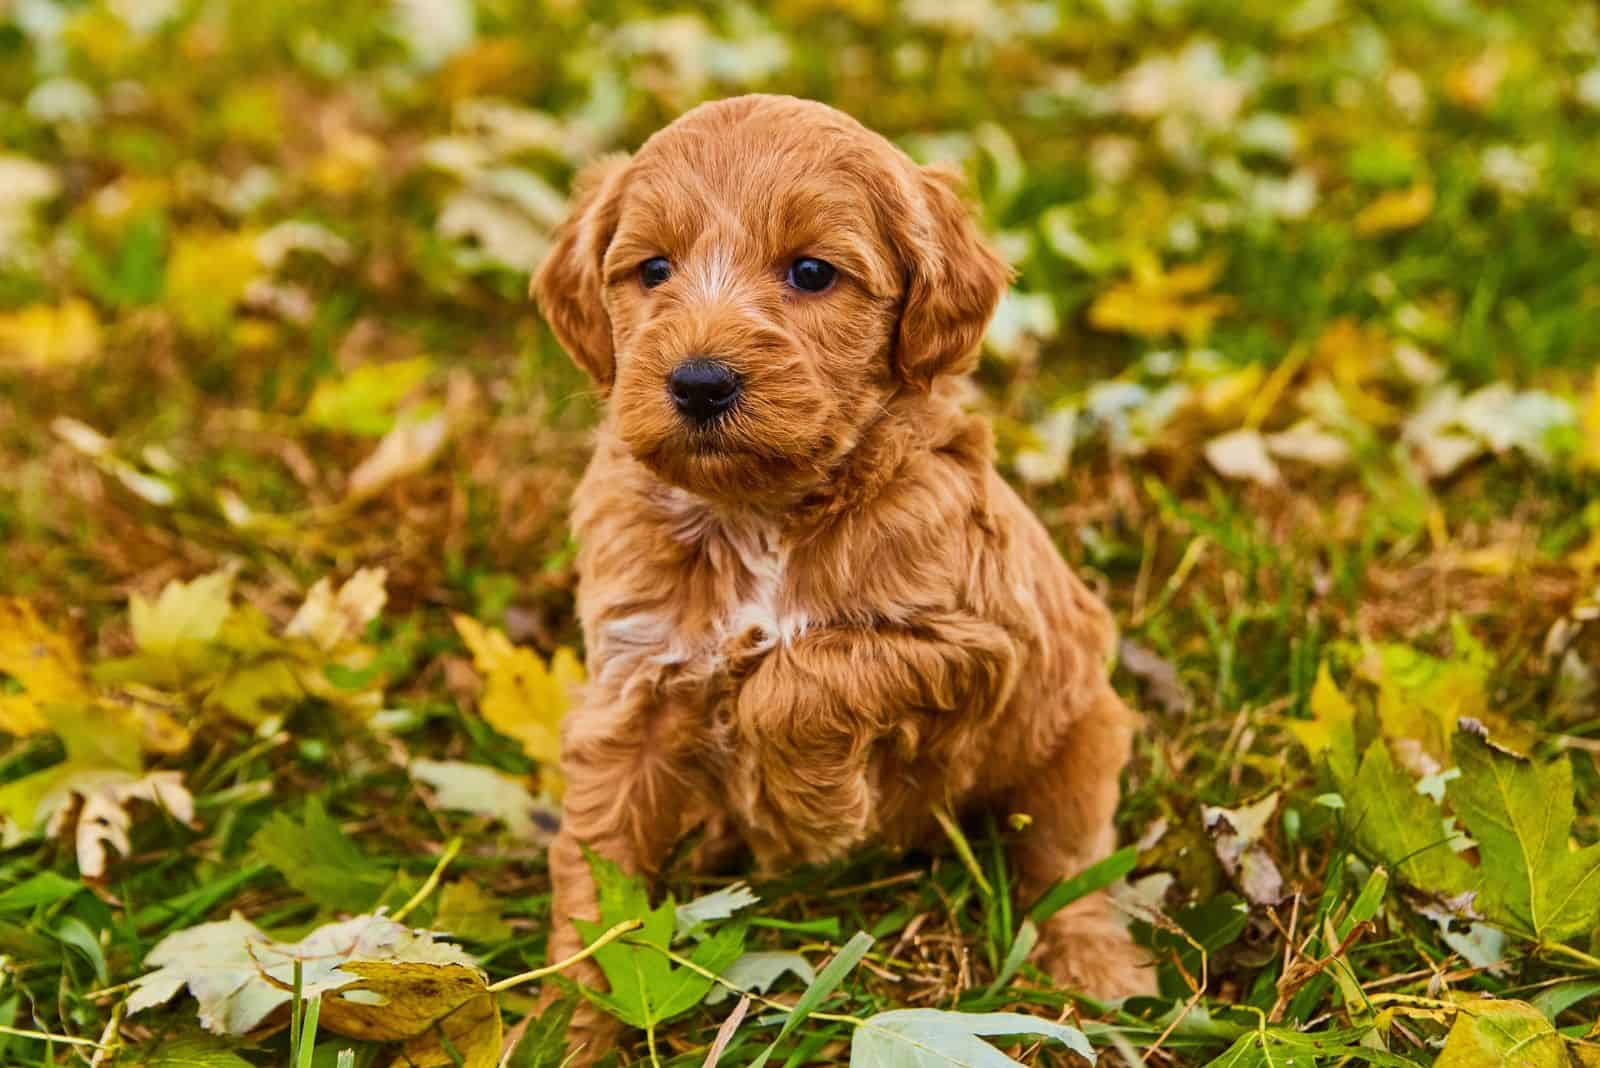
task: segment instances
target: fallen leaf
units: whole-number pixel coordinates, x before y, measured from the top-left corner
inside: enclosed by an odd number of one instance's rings
[[[1434,189],[1431,183],[1422,182],[1403,190],[1393,190],[1383,193],[1359,212],[1354,223],[1356,233],[1363,237],[1371,237],[1396,231],[1414,228],[1426,220],[1434,208]]]
[[[189,232],[176,237],[168,260],[165,285],[165,301],[180,324],[195,335],[211,335],[219,332],[228,324],[234,309],[252,282],[262,271],[256,249],[259,235],[251,230],[228,232]]]
[[[1281,794],[1275,791],[1255,802],[1233,809],[1217,806],[1202,806],[1202,816],[1205,827],[1211,833],[1219,861],[1247,899],[1258,905],[1271,906],[1280,902],[1284,895],[1283,879],[1276,865],[1262,843],[1267,825],[1278,809]]]
[[[320,798],[310,797],[299,821],[284,811],[275,812],[250,840],[252,852],[278,870],[288,884],[325,909],[357,914],[376,906],[394,881],[394,869],[371,858],[349,838],[327,812]]]
[[[1352,459],[1351,447],[1344,438],[1324,429],[1313,420],[1302,420],[1286,430],[1265,436],[1266,449],[1273,457],[1306,463],[1319,467],[1341,467]]]
[[[1336,781],[1349,781],[1355,777],[1357,766],[1355,708],[1333,681],[1328,665],[1325,660],[1320,666],[1310,699],[1311,720],[1292,720],[1287,723],[1289,729],[1313,758],[1326,756]]]
[[[381,439],[376,449],[350,473],[347,488],[347,497],[352,500],[363,500],[380,492],[395,482],[426,470],[438,456],[448,441],[451,432],[448,413],[440,412],[426,418],[401,421]]]
[[[1397,877],[1423,892],[1441,896],[1459,895],[1475,889],[1478,874],[1451,847],[1459,833],[1449,828],[1438,805],[1419,791],[1417,782],[1395,765],[1384,740],[1378,739],[1368,747],[1354,781],[1341,787],[1348,804],[1346,823],[1363,853],[1389,866]]]
[[[175,580],[168,582],[153,602],[136,593],[130,598],[130,620],[135,641],[143,653],[157,655],[171,654],[188,643],[208,643],[216,638],[230,610],[234,577],[232,571],[217,571],[186,582]]]
[[[1455,735],[1453,752],[1462,774],[1449,785],[1449,798],[1478,843],[1480,855],[1478,907],[1486,918],[1546,945],[1588,936],[1600,921],[1600,843],[1577,851],[1568,847],[1574,818],[1572,769],[1566,754],[1542,764],[1501,751],[1474,731],[1462,730]]]
[[[1194,698],[1182,681],[1175,666],[1169,661],[1142,645],[1129,639],[1123,639],[1119,645],[1118,665],[1143,681],[1150,697],[1169,715],[1177,716],[1188,712],[1193,708]]]
[[[436,802],[444,808],[466,811],[498,820],[517,838],[530,841],[550,836],[542,831],[535,817],[542,815],[546,826],[553,824],[558,817],[547,807],[542,808],[520,780],[487,766],[451,761],[438,761],[418,758],[409,764],[410,775],[433,789]]]
[[[1569,1064],[1564,1043],[1549,1021],[1537,1008],[1520,1001],[1474,997],[1462,1003],[1434,1068],[1566,1068]]]
[[[8,692],[0,688],[0,731],[16,735],[27,735],[47,729],[48,723],[42,708],[49,704],[82,702],[88,696],[76,650],[67,640],[49,629],[40,619],[30,603],[22,599],[0,598],[0,679],[8,678],[21,692]]]
[[[759,897],[743,882],[737,882],[731,885],[693,899],[676,907],[674,940],[685,938],[707,924],[727,919],[737,912],[759,902]]]
[[[441,889],[438,905],[430,926],[443,933],[469,941],[484,943],[500,942],[511,937],[512,929],[503,919],[501,902],[487,892],[474,880],[462,879],[447,884]]]
[[[153,771],[142,775],[120,769],[102,768],[81,768],[62,775],[39,800],[35,819],[46,821],[47,834],[60,837],[73,825],[72,816],[76,814],[74,837],[79,872],[92,880],[105,874],[107,846],[126,856],[130,849],[128,834],[133,820],[127,805],[136,800],[159,805],[180,823],[192,823],[195,805],[179,771]]]
[[[513,645],[503,632],[480,624],[465,615],[453,615],[454,624],[473,657],[475,667],[485,678],[485,689],[479,708],[485,719],[500,732],[518,740],[525,752],[542,765],[541,776],[554,773],[560,757],[560,724],[569,709],[574,690],[583,683],[583,669],[575,654],[568,648],[558,648],[547,664],[530,649]]]
[[[851,1041],[850,1068],[948,1068],[952,1065],[993,1066],[1018,1063],[1004,1056],[977,1036],[1024,1035],[1057,1041],[1092,1063],[1096,1056],[1086,1036],[1078,1029],[1038,1017],[1009,1013],[969,1013],[923,1008],[893,1010],[872,1016],[858,1026]]]
[[[1259,431],[1251,429],[1240,429],[1213,439],[1205,445],[1204,454],[1211,466],[1226,478],[1252,481],[1265,486],[1279,486],[1283,477],[1268,452],[1265,441]]]
[[[386,363],[367,363],[339,378],[320,380],[309,399],[303,417],[311,425],[326,429],[362,435],[381,436],[394,429],[397,408],[432,372],[433,362],[424,356]]]
[[[0,313],[0,367],[11,365],[37,370],[77,366],[90,360],[100,352],[102,331],[92,305],[80,298],[73,298],[59,305],[35,305],[12,312]]]
[[[197,1000],[201,1025],[215,1034],[242,1035],[268,1024],[270,1016],[290,1003],[295,961],[302,965],[302,990],[306,997],[329,994],[362,979],[358,974],[342,969],[351,962],[387,961],[475,969],[475,961],[454,945],[437,942],[429,932],[412,930],[384,916],[364,915],[317,928],[296,944],[276,942],[236,913],[229,919],[184,929],[164,938],[147,955],[144,966],[153,969],[134,981],[127,1012],[132,1015],[167,1002],[186,987]],[[432,976],[417,976],[420,983]]]
[[[1176,333],[1192,344],[1202,341],[1217,319],[1232,309],[1231,297],[1205,294],[1221,275],[1223,260],[1215,257],[1165,270],[1150,256],[1135,259],[1131,277],[1102,292],[1089,307],[1088,317],[1090,324],[1099,330],[1126,333],[1143,337],[1162,337]]]
[[[321,650],[330,651],[345,643],[362,637],[366,628],[381,612],[387,600],[386,586],[387,574],[385,568],[365,568],[359,570],[335,592],[330,579],[325,577],[316,583],[284,630],[284,637],[307,639]]]
[[[790,951],[747,952],[734,960],[721,975],[722,980],[738,990],[765,994],[784,974],[792,974],[808,986],[816,979],[815,971],[807,960],[798,953]],[[716,984],[705,997],[705,1004],[714,1006],[726,1000],[732,994],[727,985]]]

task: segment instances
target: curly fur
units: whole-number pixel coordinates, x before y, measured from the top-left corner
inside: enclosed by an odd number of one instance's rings
[[[574,518],[590,683],[564,734],[565,817],[550,857],[555,893],[551,956],[560,959],[580,947],[570,918],[595,916],[595,891],[580,847],[590,848],[631,870],[653,874],[680,837],[697,828],[748,847],[764,869],[832,859],[871,839],[906,847],[930,836],[935,807],[1029,814],[1012,855],[1022,901],[1106,855],[1133,720],[1106,679],[1113,629],[1107,610],[1064,564],[1043,528],[993,469],[989,428],[955,403],[955,379],[973,368],[981,337],[1010,273],[981,238],[950,174],[922,167],[839,111],[789,97],[747,96],[700,106],[655,135],[632,157],[603,158],[578,179],[572,213],[533,282],[539,305],[561,341],[609,399],[595,454],[576,495]],[[1146,988],[1149,972],[1098,894],[1055,916],[1044,933],[1040,960],[1056,978],[1107,998]],[[709,354],[733,367],[744,383],[738,405],[709,429],[688,427],[670,403],[665,377],[681,360]],[[784,270],[801,254],[834,263],[839,280],[821,295],[788,288]],[[638,264],[657,255],[672,260],[673,278],[653,290],[639,284]],[[590,1058],[609,1041],[595,1015],[574,1023]]]

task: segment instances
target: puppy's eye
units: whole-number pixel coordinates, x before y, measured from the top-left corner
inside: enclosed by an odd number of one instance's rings
[[[830,264],[817,258],[803,257],[793,262],[789,269],[787,279],[789,284],[797,289],[808,292],[822,292],[831,286],[836,276],[836,269]]]
[[[645,261],[640,265],[639,272],[641,284],[647,289],[659,286],[671,277],[672,269],[670,261],[663,257],[654,257]]]

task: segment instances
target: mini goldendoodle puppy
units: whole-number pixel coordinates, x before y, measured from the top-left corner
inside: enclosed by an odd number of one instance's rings
[[[573,210],[533,286],[556,336],[609,399],[595,454],[575,497],[582,615],[590,682],[564,733],[565,814],[549,858],[554,884],[552,959],[580,948],[572,917],[594,918],[597,898],[581,846],[649,874],[688,831],[747,845],[764,870],[837,858],[871,839],[905,847],[937,835],[936,809],[1029,815],[1011,854],[1022,901],[1106,855],[1133,720],[1106,677],[1114,629],[1107,610],[1066,566],[1043,528],[993,468],[991,431],[955,399],[1011,272],[979,235],[950,175],[918,164],[840,111],[789,97],[747,96],[699,106],[648,140],[635,156],[600,159],[578,179]],[[1060,981],[1106,999],[1147,988],[1150,972],[1100,894],[1059,912],[1044,929],[1038,961]],[[592,1057],[607,1041],[590,1014],[574,1025]]]

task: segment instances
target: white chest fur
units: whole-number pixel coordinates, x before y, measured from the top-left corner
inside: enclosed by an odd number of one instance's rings
[[[704,565],[692,591],[685,587],[682,597],[607,620],[599,627],[600,655],[599,681],[616,685],[653,684],[667,674],[709,678],[724,668],[729,651],[736,648],[741,656],[757,655],[798,638],[807,629],[807,616],[793,602],[787,578],[789,552],[776,525],[759,517],[719,514],[689,494],[677,490],[668,502],[669,529],[673,539],[693,549]]]

